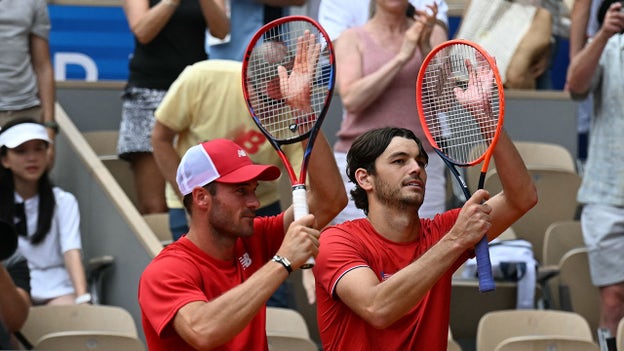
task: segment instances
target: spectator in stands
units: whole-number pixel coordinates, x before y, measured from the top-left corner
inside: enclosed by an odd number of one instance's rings
[[[332,41],[337,40],[341,33],[348,28],[364,25],[371,16],[371,4],[374,10],[374,1],[364,0],[353,0],[349,1],[337,0],[320,0],[318,15],[319,21],[330,37]],[[448,23],[448,6],[445,0],[409,0],[409,3],[416,9],[422,10],[427,8],[427,5],[437,4],[436,24],[431,35],[431,46],[434,47],[448,39],[449,24]]]
[[[21,329],[27,318],[30,306],[30,281],[29,270],[25,258],[20,254],[15,252],[17,247],[17,235],[12,224],[0,220],[0,260],[3,260],[0,266],[0,348],[4,350],[14,349],[15,342],[13,342],[11,334]]]
[[[615,336],[618,323],[624,316],[624,268],[622,252],[624,247],[624,164],[621,153],[624,148],[624,139],[622,135],[624,128],[624,102],[621,90],[621,83],[623,78],[621,56],[624,25],[624,12],[623,5],[620,1],[604,0],[599,9],[598,16],[600,28],[593,38],[573,58],[567,71],[567,82],[570,92],[575,99],[584,99],[589,92],[593,94],[595,102],[594,116],[592,120],[587,161],[581,186],[578,193],[578,201],[584,205],[581,215],[581,222],[584,239],[587,246],[592,282],[600,289],[601,303],[600,327],[608,329]]]
[[[0,2],[0,127],[16,117],[33,117],[44,124],[47,129],[49,138],[53,141],[58,131],[58,126],[55,120],[55,85],[48,40],[50,29],[50,20],[48,15],[47,2],[43,0],[5,0]],[[49,148],[50,165],[53,161],[53,148]]]
[[[220,40],[211,36],[208,37],[208,41],[207,50],[211,59],[220,59],[242,61],[244,53],[253,36],[260,27],[274,20],[290,14],[288,6],[301,6],[305,4],[307,0],[215,0],[229,13],[230,23],[230,34],[224,40]]]
[[[226,138],[232,140],[245,150],[253,162],[278,166],[282,164],[278,155],[251,118],[243,96],[241,72],[243,66],[239,61],[210,59],[188,66],[171,86],[155,113],[156,119],[152,137],[155,159],[167,182],[167,203],[169,210],[170,227],[176,241],[188,231],[187,216],[176,182],[176,170],[182,157],[188,148],[203,141],[218,138]],[[261,207],[256,211],[256,215],[261,216],[277,215],[281,212],[277,182],[260,182],[256,191]],[[285,282],[269,300],[268,305],[279,307],[292,307],[289,298],[289,289]],[[294,162],[294,167],[298,170],[303,152],[299,143],[284,146],[284,150]],[[308,285],[308,291],[313,294],[313,282]]]
[[[594,36],[598,29],[598,25],[597,12],[602,0],[576,0],[573,4],[570,16],[569,51],[569,60],[572,61],[573,57],[580,52],[590,38]],[[577,153],[577,167],[580,174],[583,174],[584,167],[587,156],[587,152],[589,132],[593,111],[593,98],[591,92],[587,98],[579,102],[577,109],[577,128],[578,132]]]
[[[353,0],[349,1],[335,0],[320,0],[318,14],[319,22],[332,40],[336,40],[347,28],[363,26],[370,18],[375,5],[375,1],[363,0]],[[448,6],[445,0],[408,0],[414,9],[424,10],[429,5],[437,4],[438,10],[436,16],[436,25],[431,34],[431,47],[448,40]]]
[[[424,133],[417,116],[415,83],[419,69],[425,56],[432,48],[431,36],[436,25],[437,6],[435,2],[423,10],[416,10],[412,17],[406,15],[409,3],[405,0],[396,2],[374,1],[375,7],[373,17],[362,26],[350,28],[340,34],[340,39],[335,40],[336,61],[338,74],[336,79],[337,87],[345,111],[334,148],[335,158],[340,169],[344,169],[346,162],[346,154],[355,138],[370,129],[389,125],[404,127],[412,130],[424,140]],[[444,164],[427,143],[426,151],[431,154],[428,171],[430,180],[427,186],[427,196],[421,210],[421,216],[430,217],[446,209],[446,184]],[[336,223],[362,217],[362,213],[351,200],[349,204],[335,220]],[[355,186],[343,174],[343,181],[347,190],[351,189]]]
[[[536,190],[520,156],[508,136],[503,133],[494,151],[494,155],[503,185],[503,191],[491,197],[485,190],[479,190],[459,209],[453,209],[429,219],[421,219],[418,211],[424,200],[428,156],[419,139],[407,128],[385,127],[366,132],[354,141],[347,156],[347,174],[356,187],[351,193],[356,204],[368,217],[329,227],[322,232],[320,251],[313,269],[316,279],[318,305],[317,312],[323,350],[446,350],[452,274],[472,254],[474,246],[487,233],[489,240],[493,240],[536,203]]]
[[[32,119],[20,118],[7,123],[0,133],[0,219],[14,224],[18,235],[18,251],[27,259],[30,272],[31,297],[34,304],[75,304],[89,302],[85,272],[82,261],[79,225],[80,217],[77,201],[73,195],[51,184],[47,169],[47,150],[51,141],[44,126]]]
[[[119,157],[130,161],[133,171],[139,205],[138,211],[143,214],[166,212],[165,193],[165,182],[159,172],[152,153],[151,136],[153,126],[155,121],[153,113],[171,84],[187,65],[207,59],[204,45],[207,26],[215,37],[223,38],[229,32],[229,21],[224,12],[211,0],[184,1],[178,0],[124,0],[123,6],[130,28],[135,38],[135,48],[129,64],[130,72],[123,99],[122,112],[118,145]]]

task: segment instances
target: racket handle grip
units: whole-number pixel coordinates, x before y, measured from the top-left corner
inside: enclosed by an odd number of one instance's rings
[[[294,214],[294,219],[297,220],[306,215],[309,214],[308,204],[307,203],[306,190],[305,185],[297,185],[293,186],[292,193],[293,206]]]
[[[475,248],[475,252],[477,265],[477,269],[479,282],[479,292],[487,292],[495,290],[495,285],[492,273],[487,236],[488,235],[484,235],[482,239],[478,242]]]
[[[305,185],[294,185],[292,192],[293,201],[294,219],[297,220],[302,217],[309,213],[307,202],[306,191]],[[314,257],[311,257],[299,268],[304,269],[308,269],[312,268],[315,264]]]

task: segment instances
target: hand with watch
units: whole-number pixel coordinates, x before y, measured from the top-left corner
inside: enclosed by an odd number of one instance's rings
[[[53,137],[57,135],[59,132],[59,126],[57,122],[53,120],[48,120],[50,121],[44,121],[43,124],[46,128],[46,129],[50,130],[55,133],[54,134]]]
[[[275,255],[272,259],[272,261],[276,262],[282,265],[287,271],[289,275],[290,275],[293,271],[290,261],[285,257],[279,256],[280,255]]]

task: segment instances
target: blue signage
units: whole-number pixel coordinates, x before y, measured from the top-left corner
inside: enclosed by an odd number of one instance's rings
[[[84,6],[48,5],[51,23],[50,46],[52,61],[57,81],[72,80],[94,81],[111,80],[127,80],[129,56],[133,53],[134,43],[133,36],[129,28],[122,8],[115,6]]]

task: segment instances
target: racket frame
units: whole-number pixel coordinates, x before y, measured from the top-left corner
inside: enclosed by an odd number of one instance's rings
[[[260,28],[250,40],[244,55],[242,69],[242,85],[243,93],[250,115],[257,126],[275,150],[280,158],[288,175],[292,188],[292,199],[295,221],[309,213],[306,195],[306,179],[308,164],[314,144],[330,105],[333,94],[335,82],[335,59],[333,46],[330,37],[318,22],[306,16],[285,16],[270,22]],[[306,22],[317,29],[319,33],[314,33],[317,44],[320,40],[319,35],[323,37],[326,47],[321,46],[321,51],[327,50],[328,62],[321,62],[321,52],[315,69],[321,69],[323,75],[327,74],[328,78],[324,85],[328,89],[321,110],[317,113],[315,109],[316,121],[310,130],[296,137],[286,140],[278,140],[269,132],[265,129],[256,113],[252,104],[247,86],[248,77],[247,70],[255,47],[263,41],[263,36],[272,29],[291,22],[300,21]],[[304,150],[300,171],[298,177],[289,159],[282,149],[282,145],[293,144],[307,139],[307,144]],[[301,268],[305,270],[314,266],[314,260],[312,256]],[[328,71],[324,70],[325,66],[330,67]]]
[[[471,197],[471,193],[465,181],[456,167],[466,167],[475,166],[481,163],[481,173],[480,173],[478,189],[482,189],[493,151],[503,130],[505,105],[503,84],[495,61],[483,47],[471,41],[463,39],[454,39],[445,42],[435,47],[424,59],[419,72],[416,85],[416,97],[418,114],[426,137],[431,145],[444,162],[459,184],[467,200]],[[476,159],[472,161],[464,163],[457,162],[446,155],[438,145],[434,137],[428,127],[425,118],[425,113],[422,98],[422,89],[426,72],[426,68],[439,52],[453,45],[463,45],[470,46],[482,55],[492,70],[498,97],[498,114],[496,130],[492,140],[485,151]],[[479,291],[483,292],[494,291],[495,285],[492,272],[487,235],[484,235],[482,239],[478,242],[475,248],[479,281]]]

